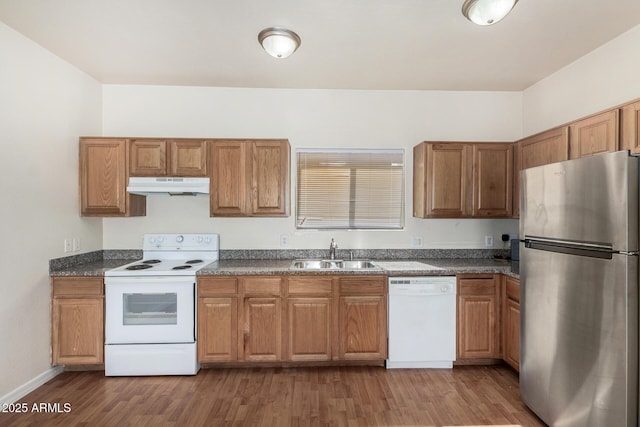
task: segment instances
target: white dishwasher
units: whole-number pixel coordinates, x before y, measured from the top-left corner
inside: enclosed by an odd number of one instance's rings
[[[451,368],[456,357],[456,276],[425,276],[423,277],[390,277],[388,289],[388,351],[387,368]]]

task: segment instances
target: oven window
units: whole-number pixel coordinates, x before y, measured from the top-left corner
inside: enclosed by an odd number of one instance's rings
[[[177,325],[177,293],[125,293],[123,296],[123,325]]]

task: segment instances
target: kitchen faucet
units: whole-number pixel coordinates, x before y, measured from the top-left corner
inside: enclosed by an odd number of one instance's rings
[[[335,252],[338,247],[333,238],[332,237],[331,242],[329,248],[329,257],[331,260],[335,259]]]

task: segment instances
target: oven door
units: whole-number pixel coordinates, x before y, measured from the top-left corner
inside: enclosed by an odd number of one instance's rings
[[[107,277],[105,281],[105,344],[168,343],[195,343],[195,278],[174,276],[160,277],[150,277]]]

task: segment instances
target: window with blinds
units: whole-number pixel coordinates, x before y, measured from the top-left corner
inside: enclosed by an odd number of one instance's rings
[[[404,150],[324,150],[298,149],[297,154],[297,201],[296,224],[298,229],[403,229],[404,222]]]

